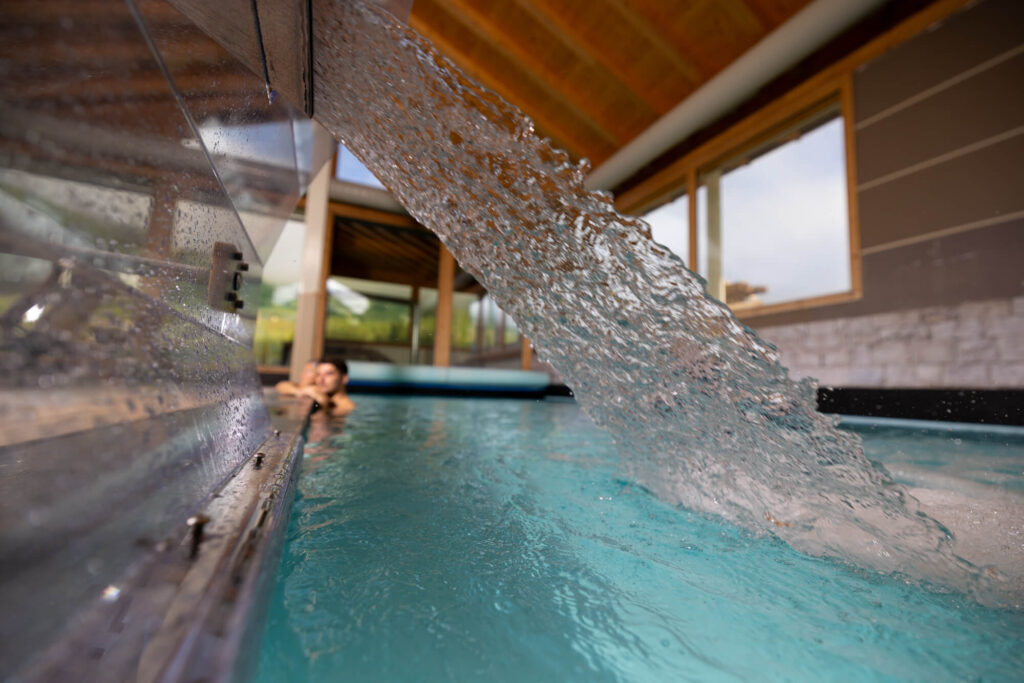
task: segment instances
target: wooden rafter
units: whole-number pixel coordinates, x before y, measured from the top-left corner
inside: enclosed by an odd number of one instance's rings
[[[604,145],[613,150],[617,148],[633,135],[623,130],[609,131],[607,121],[599,121],[595,115],[574,99],[578,84],[565,83],[524,46],[492,24],[489,17],[461,0],[421,0],[419,5],[425,8],[432,6],[439,12],[443,12],[449,25],[456,24],[475,36],[479,44],[499,55],[509,64],[517,66],[521,69],[521,78],[527,79],[545,98],[545,106],[559,108],[567,112],[576,122],[577,127],[585,130]],[[522,82],[515,82],[505,87],[512,92],[511,102],[531,101],[521,95]],[[452,45],[458,53],[460,63],[476,61],[464,46]],[[516,78],[515,74],[504,73],[496,79],[505,82]],[[595,148],[592,143],[585,146],[588,152]],[[417,23],[412,23],[413,27],[419,29]]]
[[[576,76],[581,62],[552,63],[549,49],[539,50],[531,43],[549,40],[558,45],[558,35],[547,22],[537,22],[530,14],[519,11],[516,5],[507,6],[521,15],[514,23],[523,31],[523,36],[510,34],[500,16],[481,9],[476,0],[433,0],[450,13],[465,17],[481,39],[487,40],[491,48],[524,67],[539,85],[561,99],[561,104],[566,107],[579,119],[598,132],[608,141],[619,146],[638,132],[626,123],[621,108],[608,107],[597,95],[591,83],[583,82]],[[614,79],[602,79],[604,89],[614,85]]]
[[[663,35],[661,31],[634,8],[629,0],[607,0],[609,6],[636,31],[676,69],[688,80],[696,84],[702,83],[706,78],[706,68],[700,67],[700,59],[696,56],[694,51],[684,46],[675,44]]]
[[[531,100],[521,97],[522,87],[517,88],[500,80],[489,72],[477,67],[473,61],[465,55],[461,47],[438,32],[431,26],[418,21],[414,15],[410,20],[410,25],[430,41],[443,53],[457,63],[458,67],[474,80],[512,103],[523,103]],[[544,111],[538,108],[531,108],[528,114],[538,127],[538,132],[548,137],[559,147],[567,150],[577,158],[588,155],[587,150],[593,148],[593,143],[581,135],[579,131],[557,121]]]
[[[669,89],[657,86],[637,77],[636,60],[619,60],[605,47],[594,42],[584,32],[578,22],[571,19],[565,12],[565,5],[558,3],[538,2],[534,0],[514,0],[518,7],[541,23],[549,24],[557,29],[556,34],[558,40],[578,56],[580,61],[595,63],[608,72],[620,87],[627,89],[646,106],[655,112],[663,113],[678,103],[678,99],[669,94]]]

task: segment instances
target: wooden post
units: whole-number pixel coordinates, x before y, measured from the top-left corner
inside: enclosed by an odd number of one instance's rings
[[[529,340],[525,336],[521,336],[521,370],[530,370],[532,366],[532,348]]]
[[[451,253],[441,243],[439,258],[438,281],[438,293],[434,347],[434,366],[441,367],[450,367],[450,359],[452,324],[452,312],[455,260]]]
[[[477,314],[476,337],[474,346],[477,356],[484,351],[484,338],[486,326],[485,323],[485,318],[487,314],[487,307],[485,304],[485,294],[478,294],[477,307]]]
[[[331,250],[331,217],[328,207],[330,181],[333,176],[334,164],[328,163],[321,168],[308,187],[305,204],[305,233],[301,259],[301,278],[299,284],[295,330],[290,363],[290,378],[297,383],[304,366],[309,360],[320,357],[323,352],[324,322],[326,307],[326,279],[329,273]]]
[[[692,272],[697,273],[699,268],[698,252],[697,225],[698,218],[697,205],[697,196],[698,188],[696,168],[691,168],[688,174],[688,232],[689,246],[688,267]]]
[[[705,184],[707,188],[707,271],[706,276],[708,294],[725,303],[725,285],[723,277],[723,264],[721,224],[720,182],[721,170],[716,168],[705,176]]]
[[[419,304],[420,290],[419,286],[414,285],[412,291],[410,303],[410,364],[418,364],[419,356],[420,314],[420,308]]]

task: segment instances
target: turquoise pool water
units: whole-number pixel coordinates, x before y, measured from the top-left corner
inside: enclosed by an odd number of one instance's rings
[[[316,442],[307,448],[278,582],[273,593],[257,681],[353,681],[1019,680],[1024,669],[1024,612],[983,608],[962,595],[946,594],[797,553],[776,539],[758,537],[672,507],[621,478],[615,447],[572,403],[363,396],[341,431],[324,436],[314,424]],[[1013,436],[979,437],[919,434],[858,426],[870,457],[956,470],[957,455],[971,451],[971,474],[999,470],[999,482],[1013,489],[1024,481],[1024,442]]]

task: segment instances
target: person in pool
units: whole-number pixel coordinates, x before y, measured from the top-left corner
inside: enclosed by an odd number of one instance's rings
[[[334,362],[329,360],[322,360],[316,366],[314,386],[301,388],[299,395],[310,396],[331,415],[343,415],[349,413],[355,408],[355,404],[348,396],[345,388],[348,382],[348,371],[347,364],[343,361]]]
[[[318,363],[316,360],[310,360],[304,366],[297,384],[287,380],[278,383],[274,386],[277,393],[283,396],[298,396],[304,387],[314,387],[316,378],[316,371]]]

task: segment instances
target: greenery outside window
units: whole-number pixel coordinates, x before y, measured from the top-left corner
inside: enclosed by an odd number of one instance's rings
[[[294,338],[300,275],[300,256],[305,233],[305,224],[299,221],[287,221],[278,240],[264,265],[254,338],[254,353],[259,364],[269,366],[286,366],[289,362],[289,354]]]
[[[325,336],[327,340],[380,344],[397,344],[408,345],[411,339],[412,313],[411,296],[413,291],[410,286],[337,277],[330,277],[327,281],[327,316],[325,326]]]

